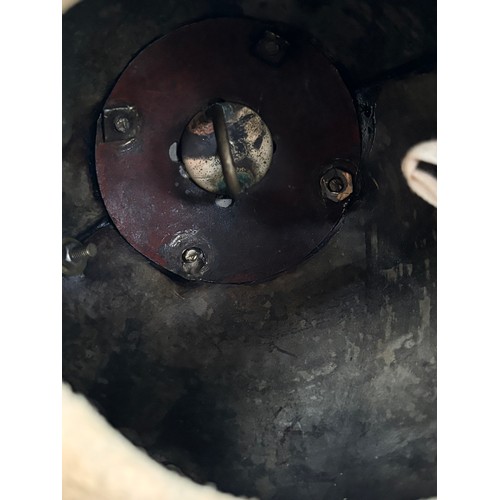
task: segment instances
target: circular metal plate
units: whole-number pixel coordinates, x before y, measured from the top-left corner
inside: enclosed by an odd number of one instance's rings
[[[360,137],[355,109],[350,95],[336,69],[320,50],[300,34],[281,28],[274,45],[269,43],[269,27],[260,22],[240,19],[221,19],[200,22],[174,31],[143,50],[129,65],[118,80],[105,104],[96,135],[96,163],[99,186],[108,211],[120,233],[139,251],[157,264],[185,278],[227,283],[244,283],[264,280],[295,266],[318,248],[330,235],[341,217],[347,201],[336,204],[322,195],[320,180],[326,168],[336,160],[341,160],[354,177],[360,154]],[[268,126],[276,146],[270,169],[264,178],[229,206],[216,202],[216,195],[203,190],[190,180],[172,150],[172,145],[179,142],[186,126],[195,114],[217,99],[243,104],[256,111]],[[194,275],[181,256],[189,248],[201,249],[205,264]]]

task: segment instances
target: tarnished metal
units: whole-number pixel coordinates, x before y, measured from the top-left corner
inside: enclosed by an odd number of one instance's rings
[[[342,216],[347,199],[338,203],[325,203],[319,181],[332,158],[344,158],[354,182],[360,155],[360,137],[356,111],[351,97],[336,69],[325,55],[301,33],[291,29],[271,30],[288,43],[285,57],[276,66],[256,55],[255,48],[271,29],[268,24],[246,19],[219,19],[203,21],[177,30],[154,43],[138,55],[120,76],[103,108],[114,109],[126,103],[137,111],[140,123],[134,138],[125,148],[120,141],[105,141],[99,132],[96,137],[96,161],[98,181],[107,210],[119,231],[135,248],[160,266],[188,279],[230,283],[262,281],[297,265],[325,242]],[[203,114],[213,103],[223,101],[222,105],[236,103],[255,111],[272,133],[272,164],[265,175],[232,203],[219,196],[227,191],[216,185],[214,190],[199,187],[200,177],[192,176],[184,156],[196,157],[189,149],[204,148],[201,156],[215,156],[217,147],[212,122]],[[205,257],[206,264],[193,275],[181,255],[188,248],[199,248]],[[226,122],[239,182],[244,187],[245,180],[239,171],[238,150],[246,141],[233,141],[231,120],[226,112]],[[197,113],[199,127],[206,127],[204,136],[188,144],[186,130],[192,137]],[[178,155],[175,143],[180,144]]]
[[[324,197],[335,202],[340,202],[346,200],[353,192],[353,182],[352,175],[344,169],[337,167],[330,168],[321,178],[320,183],[322,191]]]
[[[197,262],[202,254],[202,250],[195,248],[191,248],[186,250],[183,252],[183,261],[187,263],[190,263]]]
[[[116,116],[113,122],[116,130],[122,134],[123,134],[127,133],[130,128],[130,120],[125,116]]]
[[[210,113],[212,117],[213,121],[214,132],[217,144],[217,151],[222,167],[225,182],[230,195],[235,198],[241,193],[241,187],[237,175],[236,169],[233,158],[224,114],[224,110],[221,105],[216,104],[210,108]]]
[[[62,242],[62,274],[66,276],[77,276],[83,274],[86,267],[88,259],[97,256],[97,248],[95,244],[91,243],[84,245],[74,238],[64,238]]]
[[[105,142],[119,141],[121,142],[130,140],[134,138],[138,130],[139,122],[139,118],[136,109],[132,106],[117,106],[117,107],[104,108],[102,122],[103,138]]]
[[[194,247],[184,250],[182,254],[183,266],[184,271],[189,275],[194,276],[198,276],[206,264],[206,257],[203,251],[199,248]]]
[[[199,113],[190,121],[183,134],[181,143],[182,161],[190,178],[203,189],[220,194],[229,194],[233,197],[237,197],[242,188],[246,190],[261,180],[266,174],[271,164],[273,152],[273,144],[269,129],[257,113],[246,106],[234,103],[222,102],[211,106],[206,110]]]

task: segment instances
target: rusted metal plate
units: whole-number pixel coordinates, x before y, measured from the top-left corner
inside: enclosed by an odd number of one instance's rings
[[[186,278],[213,282],[238,283],[261,281],[294,267],[319,247],[331,234],[342,215],[348,200],[337,204],[323,197],[320,184],[325,168],[336,160],[345,160],[347,169],[355,177],[360,155],[360,135],[355,109],[350,95],[336,69],[323,53],[300,33],[250,20],[219,19],[200,22],[174,31],[143,50],[129,65],[118,80],[104,106],[106,111],[129,106],[134,110],[134,137],[106,142],[101,122],[98,126],[96,140],[96,165],[99,184],[106,207],[120,233],[140,252],[157,264]],[[240,197],[228,208],[216,202],[217,195],[203,190],[187,177],[177,158],[170,153],[173,143],[179,143],[186,126],[198,112],[217,99],[243,104],[256,111],[269,127],[275,146],[271,167],[263,179]],[[181,256],[187,248],[199,248],[207,261],[198,275],[190,274]],[[262,54],[262,40],[269,39],[269,33],[276,33],[285,52],[277,59],[272,43],[269,61]]]

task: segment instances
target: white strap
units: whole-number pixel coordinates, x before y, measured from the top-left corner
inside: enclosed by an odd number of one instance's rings
[[[402,171],[411,190],[431,205],[437,207],[437,178],[434,176],[418,168],[419,162],[425,162],[437,166],[437,141],[426,141],[418,144],[410,149],[407,153],[402,162]]]

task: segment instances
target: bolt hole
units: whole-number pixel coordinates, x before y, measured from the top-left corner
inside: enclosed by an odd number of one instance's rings
[[[174,162],[179,162],[178,145],[178,144],[179,143],[176,142],[172,143],[169,149],[169,155],[170,159]]]
[[[233,201],[231,198],[225,197],[220,197],[215,200],[216,207],[217,206],[221,208],[226,208],[230,207],[233,203]]]
[[[344,181],[345,180],[340,177],[333,177],[328,183],[328,188],[331,192],[336,193],[340,193],[344,191],[346,186]]]

